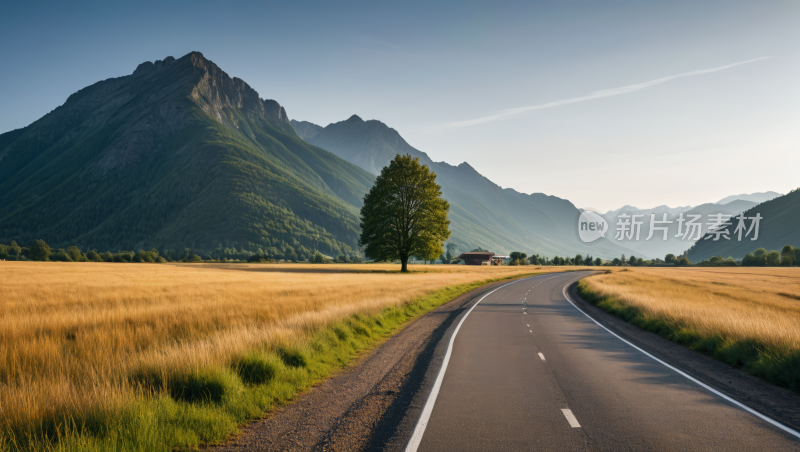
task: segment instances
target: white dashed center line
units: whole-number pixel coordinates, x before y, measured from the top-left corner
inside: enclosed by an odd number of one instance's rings
[[[544,356],[540,351],[538,354],[538,355],[542,361],[546,361],[545,357]]]
[[[580,425],[570,409],[563,409],[561,410],[565,417],[568,421],[571,427],[576,428],[580,428]]]

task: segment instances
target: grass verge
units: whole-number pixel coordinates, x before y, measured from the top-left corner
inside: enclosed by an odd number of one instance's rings
[[[7,423],[5,431],[0,430],[0,451],[38,450],[47,451],[164,451],[196,449],[199,445],[219,443],[231,436],[247,420],[259,418],[274,408],[290,401],[299,394],[328,377],[337,369],[344,367],[355,357],[384,341],[409,321],[463,294],[488,283],[523,278],[542,273],[534,272],[450,286],[399,305],[386,308],[372,316],[356,314],[309,332],[304,339],[289,343],[265,345],[248,351],[224,366],[195,368],[178,375],[168,373],[165,369],[151,368],[138,369],[129,376],[132,384],[139,388],[138,395],[101,410],[88,413],[62,412],[40,422],[38,431],[12,429]]]
[[[754,375],[771,383],[800,393],[800,353],[796,350],[777,344],[770,344],[753,337],[739,337],[726,333],[725,329],[711,330],[703,330],[694,326],[690,320],[660,316],[641,307],[632,304],[616,296],[598,293],[592,290],[584,279],[578,282],[577,291],[586,301],[626,321],[643,329],[657,334],[669,340],[705,354],[737,368],[741,368]]]

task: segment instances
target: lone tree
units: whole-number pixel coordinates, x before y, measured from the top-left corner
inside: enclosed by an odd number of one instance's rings
[[[365,247],[365,255],[376,260],[401,260],[401,272],[407,272],[407,264],[410,254],[425,260],[434,260],[443,253],[442,243],[451,235],[448,226],[450,222],[447,218],[449,203],[441,197],[441,187],[435,182],[436,176],[426,165],[421,165],[418,158],[398,154],[381,172],[370,191],[365,197],[361,212],[361,228],[360,245]]]

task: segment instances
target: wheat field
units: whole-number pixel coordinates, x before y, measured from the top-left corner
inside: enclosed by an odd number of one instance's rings
[[[635,267],[586,278],[581,283],[581,291],[605,309],[616,313],[638,325],[721,359],[735,366],[740,366],[772,382],[800,391],[800,268],[647,268]]]
[[[128,377],[139,369],[156,368],[167,374],[204,366],[224,366],[236,357],[257,346],[285,344],[300,341],[314,331],[353,314],[371,315],[388,306],[401,304],[448,286],[532,272],[534,267],[411,266],[411,274],[398,274],[396,265],[208,264],[126,264],[1,262],[2,287],[0,294],[0,422],[8,425],[31,425],[64,412],[80,417],[129,401],[137,394]]]

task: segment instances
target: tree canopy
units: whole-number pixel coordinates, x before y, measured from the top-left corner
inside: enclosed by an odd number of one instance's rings
[[[411,254],[425,260],[434,260],[443,253],[442,243],[450,237],[448,214],[449,203],[441,197],[441,188],[436,182],[436,174],[430,171],[427,165],[421,165],[418,158],[398,154],[381,172],[364,200],[361,210],[361,225],[360,245],[365,247],[366,256],[378,260],[401,260],[401,271],[407,271],[407,261]]]

